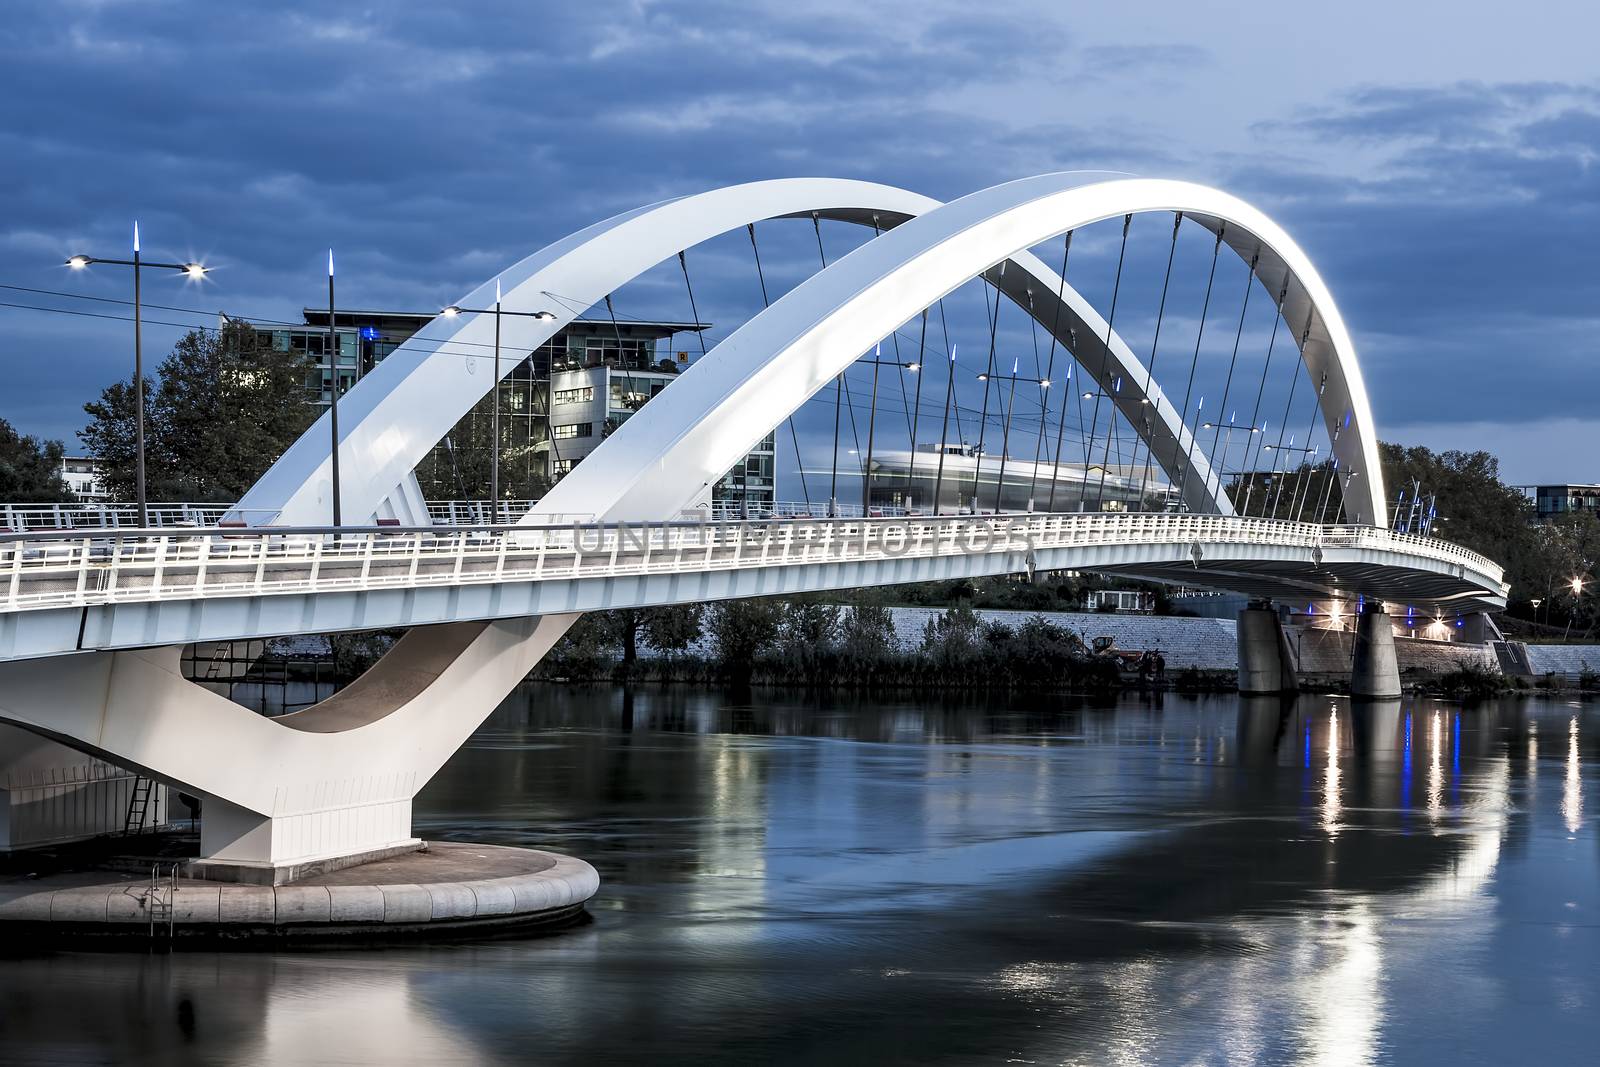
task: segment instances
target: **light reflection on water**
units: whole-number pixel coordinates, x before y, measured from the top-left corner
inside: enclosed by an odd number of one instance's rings
[[[1469,708],[1424,702],[1352,706],[1342,699],[1128,698],[1099,708],[1072,701],[982,704],[732,697],[700,692],[537,689],[508,700],[418,800],[423,835],[562,848],[595,862],[604,879],[590,925],[548,939],[321,954],[40,955],[8,959],[0,968],[0,1060],[263,1063],[665,1062],[1023,1061],[1072,1063],[1305,1062],[1332,1064],[1569,1061],[1592,1052],[1589,1030],[1600,989],[1595,840],[1582,815],[1595,751],[1581,710],[1531,700]],[[1539,725],[1568,732],[1558,776],[1537,777]]]

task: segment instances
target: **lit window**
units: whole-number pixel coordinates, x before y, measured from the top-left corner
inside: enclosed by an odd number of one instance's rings
[[[553,429],[553,436],[557,439],[585,438],[593,436],[593,423],[577,423],[571,424],[556,425]]]

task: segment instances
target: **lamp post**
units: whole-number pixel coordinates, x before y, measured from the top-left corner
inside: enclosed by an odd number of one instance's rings
[[[135,482],[138,522],[140,529],[148,528],[145,458],[144,386],[142,368],[142,326],[141,273],[143,267],[177,270],[190,280],[201,280],[209,270],[198,262],[178,263],[147,261],[142,258],[138,225],[134,222],[131,260],[105,258],[74,254],[65,263],[74,270],[82,270],[94,264],[100,264],[132,267],[134,282],[134,339],[135,343],[134,380],[136,432]]]
[[[342,525],[341,516],[340,444],[338,426],[338,399],[339,393],[338,342],[335,325],[335,272],[333,251],[330,247],[328,255],[328,337],[327,348],[329,355],[330,381],[330,439],[332,494],[332,524],[336,529]]]
[[[500,443],[499,420],[500,408],[499,387],[501,372],[501,315],[510,315],[532,318],[541,321],[554,321],[558,315],[548,310],[531,312],[503,311],[500,282],[496,279],[496,299],[493,307],[486,309],[469,309],[454,305],[444,308],[441,313],[444,317],[454,318],[462,314],[492,314],[495,318],[494,339],[493,396],[491,430],[492,441],[490,495],[491,523],[497,522],[499,517],[499,471]],[[547,399],[547,412],[553,409],[553,377],[547,384],[552,393]],[[553,441],[553,424],[551,430]]]
[[[874,367],[872,397],[869,406],[869,425],[868,444],[865,463],[863,470],[862,499],[863,519],[870,516],[870,482],[874,450],[876,402],[880,366],[893,366],[910,373],[918,373],[922,367],[917,361],[889,361],[876,357],[870,360],[862,359],[857,362],[870,364]],[[914,469],[914,447],[910,466]],[[881,341],[878,348],[881,357]]]
[[[1040,387],[1042,396],[1044,390],[1048,390],[1051,383],[1049,379],[1023,376],[1018,374],[1019,364],[1015,358],[1012,373],[1008,375],[985,373],[977,374],[977,379],[986,383],[990,380],[1008,380],[1010,384],[1005,417],[1003,423],[1002,451],[997,478],[997,485],[995,499],[995,513],[999,514],[1002,510],[1005,472],[1009,453],[1009,430],[1014,412],[1016,387],[1018,381],[1022,381],[1036,384]],[[1031,496],[1028,502],[1028,511],[1032,510]]]

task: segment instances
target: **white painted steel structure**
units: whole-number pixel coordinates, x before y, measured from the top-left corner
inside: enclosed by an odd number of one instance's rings
[[[803,283],[732,334],[607,439],[512,530],[447,535],[385,528],[329,534],[329,433],[319,421],[247,493],[229,517],[268,530],[171,538],[25,538],[10,550],[5,626],[13,661],[0,663],[0,719],[204,797],[202,854],[213,861],[274,868],[407,843],[412,796],[585,609],[1049,567],[1124,571],[1254,592],[1416,593],[1425,601],[1493,604],[1503,593],[1494,564],[1448,545],[1383,532],[1383,493],[1369,405],[1349,337],[1327,291],[1303,252],[1267,217],[1230,195],[1188,183],[1064,173],[997,186],[946,204],[882,185],[819,178],[762,182],[676,199],[615,217],[547,247],[461,298],[462,306],[484,306],[496,284],[516,310],[553,310],[553,322],[518,317],[502,324],[511,351],[533,351],[571,318],[645,270],[714,235],[777,216],[841,219],[885,231]],[[907,551],[891,554],[882,522],[665,528],[625,551],[620,521],[672,518],[792,411],[903,322],[978,274],[1037,316],[1105,392],[1120,377],[1119,410],[1147,445],[1194,515],[1042,516],[910,521]],[[1283,303],[1342,469],[1359,479],[1344,492],[1349,527],[1325,528],[1238,518],[1180,416],[1094,309],[1026,250],[1098,220],[1147,211],[1183,211],[1239,252]],[[342,513],[375,522],[406,489],[412,467],[492,386],[488,360],[441,355],[415,338],[391,354],[341,401]],[[317,632],[392,624],[378,619],[419,623],[366,675],[320,706],[266,720],[182,678],[180,642],[232,632]],[[488,343],[490,319],[438,320],[427,331],[449,343]],[[555,515],[597,520],[598,553],[561,546]],[[969,546],[962,533],[1005,523],[1001,540]]]
[[[1143,513],[1014,515],[1010,516],[502,527],[494,530],[366,530],[330,537],[324,530],[61,537],[0,541],[0,660],[339,630],[382,629],[606,608],[635,607],[1042,569],[1152,572],[1176,567],[1183,582],[1220,585],[1261,596],[1340,598],[1353,590],[1435,609],[1475,610],[1504,606],[1501,571],[1490,559],[1445,542],[1364,526],[1332,526],[1231,516]]]

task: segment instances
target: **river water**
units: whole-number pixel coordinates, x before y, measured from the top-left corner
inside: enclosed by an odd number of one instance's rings
[[[604,879],[588,925],[545,938],[332,953],[24,954],[0,958],[0,1060],[66,1063],[860,1063],[1593,1063],[1600,1034],[1600,869],[1595,828],[1599,709],[1552,697],[1467,706],[1419,699],[1378,711],[1335,698],[1125,697],[1097,704],[1062,697],[963,702],[533,687],[510,698],[418,798],[418,832],[427,837],[549,847],[590,859]]]

